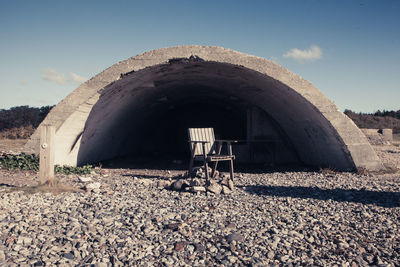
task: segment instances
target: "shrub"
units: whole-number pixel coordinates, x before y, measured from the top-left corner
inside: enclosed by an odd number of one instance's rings
[[[20,106],[16,107],[13,107],[7,110],[0,109],[0,131],[7,129],[17,128],[22,127],[31,126],[36,129],[43,120],[47,115],[52,108],[52,106],[45,106],[40,108],[36,108],[27,106]]]
[[[0,109],[0,139],[25,139],[29,138],[34,131],[44,119],[52,108],[52,106],[45,106],[40,108],[36,108],[27,106],[20,106],[18,107],[14,107],[7,110]]]
[[[39,157],[33,154],[30,155],[23,153],[17,155],[7,154],[3,154],[0,158],[0,169],[2,168],[10,170],[20,169],[21,170],[28,170],[39,171]],[[81,167],[63,166],[55,165],[55,173],[70,174],[90,174],[93,169],[93,166],[87,165]]]
[[[32,135],[35,130],[32,126],[24,126],[22,127],[15,127],[10,129],[6,129],[1,132],[0,133],[0,139],[27,139]]]
[[[12,170],[16,169],[27,170],[32,170],[36,171],[39,170],[39,158],[33,154],[32,155],[28,155],[24,153],[23,153],[16,155],[8,154],[4,154],[4,155],[0,157],[0,168],[2,168]]]

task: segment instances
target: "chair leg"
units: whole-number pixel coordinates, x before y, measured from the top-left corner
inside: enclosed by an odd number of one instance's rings
[[[203,157],[205,170],[207,183],[208,181],[209,183],[210,179],[208,171],[207,154],[206,153],[205,144],[206,143],[202,143]]]
[[[209,182],[210,180],[209,174],[208,171],[208,164],[206,160],[204,160],[204,164],[206,177],[206,181]]]
[[[234,177],[234,172],[233,165],[233,161],[231,158],[230,163],[230,177],[233,183]]]
[[[188,176],[188,178],[191,178],[191,175],[194,162],[195,152],[196,151],[197,143],[193,143],[193,146],[191,143],[191,157],[189,165]]]
[[[214,178],[215,172],[217,168],[218,162],[219,161],[215,161],[214,165],[213,165],[211,177]]]
[[[192,156],[192,158],[190,160],[188,172],[188,178],[191,178],[191,175],[194,161]]]

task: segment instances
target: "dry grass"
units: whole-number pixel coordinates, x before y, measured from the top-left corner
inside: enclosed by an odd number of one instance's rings
[[[27,139],[34,133],[35,129],[31,126],[23,126],[21,127],[16,127],[9,129],[4,129],[1,131],[0,132],[0,139]]]
[[[8,192],[10,192],[21,191],[27,194],[43,193],[47,193],[58,194],[68,192],[72,193],[75,192],[79,192],[83,190],[75,188],[74,188],[68,185],[63,184],[58,181],[53,182],[55,183],[46,182],[46,183],[34,186],[28,186],[16,187],[10,188]]]
[[[384,163],[384,167],[385,169],[383,170],[384,174],[394,174],[398,172],[399,170],[399,169],[393,166],[392,166],[385,164]]]
[[[0,139],[0,151],[9,151],[11,150],[17,153],[19,153],[22,151],[24,146],[28,140],[26,139]]]
[[[337,172],[335,169],[331,167],[326,167],[328,168],[321,168],[319,171],[324,174],[336,174]]]
[[[356,173],[359,175],[366,175],[370,173],[372,173],[365,168],[361,167],[359,169],[358,167]]]
[[[382,170],[374,171],[369,171],[364,168],[358,168],[357,172],[356,173],[360,175],[366,175],[370,174],[375,175],[392,174],[396,174],[399,170],[399,169],[393,166],[387,165],[388,164],[383,164],[383,168],[384,167]]]

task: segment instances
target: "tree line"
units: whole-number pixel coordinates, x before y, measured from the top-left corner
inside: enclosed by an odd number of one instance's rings
[[[36,129],[38,126],[44,119],[52,108],[54,106],[44,106],[39,108],[26,106],[20,106],[16,107],[13,107],[9,109],[0,109],[0,131],[8,129],[31,126]]]
[[[16,107],[13,107],[9,109],[0,109],[0,138],[18,139],[20,138],[24,139],[29,138],[34,131],[44,119],[53,107],[54,106],[44,106],[39,108],[26,106],[20,106]]]
[[[393,133],[400,133],[400,110],[396,111],[388,111],[384,110],[382,111],[378,110],[377,112],[373,113],[357,113],[347,109],[344,112],[348,117],[352,119],[359,128],[372,128],[376,129],[389,128],[393,129]]]
[[[25,134],[21,134],[25,136],[37,128],[54,106],[33,107],[25,106],[18,106],[7,109],[0,109],[0,132],[10,132],[21,131],[22,128]],[[394,133],[400,133],[400,110],[394,111],[379,110],[374,113],[357,113],[348,109],[347,108],[344,112],[349,118],[353,120],[358,127],[363,128],[392,128]],[[14,134],[15,138],[20,138],[18,134]]]

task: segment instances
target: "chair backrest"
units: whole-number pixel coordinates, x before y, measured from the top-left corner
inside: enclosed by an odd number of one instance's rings
[[[214,129],[212,128],[189,128],[188,130],[189,140],[192,141],[206,141],[210,142],[205,144],[205,148],[206,154],[210,154],[214,149],[215,138],[214,133]],[[194,155],[203,155],[202,144],[197,144],[195,151],[194,150]],[[192,145],[194,144],[190,143],[190,147],[191,153],[193,153],[192,149],[193,149]]]

